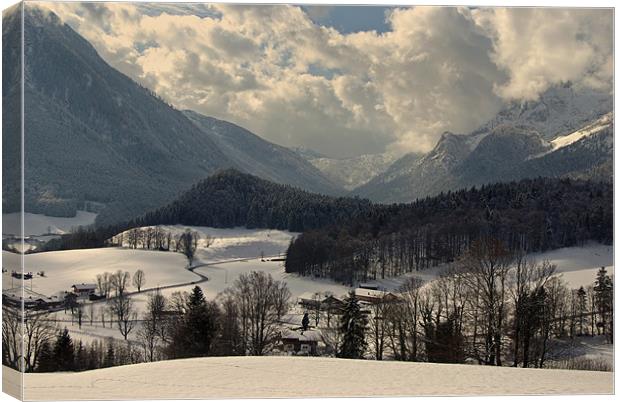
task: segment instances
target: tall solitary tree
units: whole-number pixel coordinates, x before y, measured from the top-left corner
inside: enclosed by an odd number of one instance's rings
[[[194,231],[187,230],[179,237],[179,248],[182,253],[188,258],[188,264],[191,268],[194,258],[197,247],[198,241],[200,237],[198,233]]]
[[[140,269],[139,269],[134,273],[132,281],[133,285],[137,288],[138,292],[140,292],[145,283],[145,276],[144,272]]]
[[[358,299],[356,297],[354,292],[351,292],[345,300],[346,305],[341,320],[340,330],[342,334],[342,343],[337,356],[343,358],[359,359],[363,358],[367,345],[365,337],[366,329],[368,324],[368,320],[366,316],[361,310]]]

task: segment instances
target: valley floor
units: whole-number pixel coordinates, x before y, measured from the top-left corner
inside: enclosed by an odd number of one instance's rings
[[[245,398],[274,397],[340,397],[462,395],[603,394],[613,393],[613,372],[601,372],[528,369],[517,368],[462,365],[335,359],[330,358],[285,357],[212,357],[158,362],[73,373],[27,374],[24,379],[25,392],[24,398],[28,400],[117,399]],[[19,373],[4,367],[3,386],[4,391],[17,390],[20,384]]]

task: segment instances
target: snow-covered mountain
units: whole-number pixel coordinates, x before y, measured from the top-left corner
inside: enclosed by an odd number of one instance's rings
[[[304,148],[295,148],[296,152],[307,160],[332,181],[347,190],[351,190],[365,184],[376,176],[384,172],[392,163],[396,158],[394,154],[388,152],[377,154],[366,154],[348,158],[331,158],[323,155],[315,151]]]
[[[504,108],[491,120],[472,133],[475,135],[487,133],[500,125],[526,126],[537,132],[545,139],[550,140],[564,134],[569,133],[581,128],[605,114],[613,111],[613,97],[610,93],[599,91],[585,87],[576,87],[570,83],[552,87],[540,95],[539,99],[535,101],[517,102],[512,102]]]
[[[354,189],[351,193],[379,202],[408,202],[417,198],[470,186],[529,177],[544,176],[557,177],[566,176],[610,179],[613,138],[612,98],[609,94],[583,88],[578,89],[568,84],[549,89],[536,102],[514,103],[509,105],[491,120],[473,132],[463,135],[444,133],[433,150],[421,157],[414,155],[406,155],[393,163],[384,173],[377,176],[364,185]]]
[[[333,194],[343,191],[296,153],[263,140],[244,129],[225,122],[185,114],[167,104],[154,94],[107,64],[98,54],[94,47],[55,15],[32,5],[26,5],[24,18],[25,46],[25,127],[25,194],[27,211],[58,216],[72,216],[83,201],[96,201],[106,205],[97,218],[98,224],[109,223],[132,218],[166,203],[198,181],[221,169],[236,168],[279,183],[295,185],[319,193]],[[22,30],[20,13],[5,14],[3,26],[3,57],[6,62],[3,66],[3,128],[4,210],[9,213],[20,209],[20,134],[19,94],[20,84],[19,48]]]

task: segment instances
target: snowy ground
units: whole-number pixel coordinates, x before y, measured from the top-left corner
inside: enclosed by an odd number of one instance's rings
[[[77,211],[76,216],[71,218],[57,217],[51,217],[40,214],[24,213],[24,224],[25,236],[41,235],[46,234],[61,234],[68,233],[73,227],[84,226],[94,223],[97,214],[84,211]],[[20,230],[20,213],[10,213],[2,215],[3,234],[17,234]]]
[[[132,274],[140,268],[145,274],[146,283],[144,288],[149,288],[193,281],[201,278],[186,269],[187,261],[185,257],[179,253],[111,248],[102,248],[38,253],[25,255],[25,272],[34,272],[45,271],[45,277],[35,275],[32,281],[25,281],[26,288],[51,297],[61,291],[69,290],[73,284],[88,283],[95,283],[97,275],[107,271],[112,273],[118,270],[127,271]],[[18,261],[18,255],[3,251],[3,265],[9,272],[3,274],[3,288],[9,287],[11,282],[10,271],[19,269]],[[20,279],[13,282],[21,282]]]
[[[346,286],[340,285],[330,280],[298,276],[294,274],[288,274],[284,272],[284,262],[280,261],[267,261],[261,262],[260,258],[250,260],[236,261],[205,266],[195,270],[207,276],[210,279],[202,285],[203,289],[208,297],[215,295],[228,287],[243,273],[254,271],[262,271],[271,274],[274,279],[284,281],[287,285],[293,296],[294,300],[299,297],[308,297],[317,292],[331,292],[338,297],[346,294],[350,288]]]
[[[547,260],[556,266],[556,271],[567,284],[571,288],[585,287],[593,284],[598,270],[604,265],[610,275],[614,274],[614,266],[613,246],[609,246],[597,244],[590,244],[583,247],[578,247],[564,248],[537,254],[533,254],[529,257],[535,261],[540,261]]]
[[[563,248],[542,253],[533,253],[528,256],[529,260],[535,262],[549,261],[552,264],[556,265],[556,273],[562,277],[567,283],[570,288],[576,288],[593,284],[597,272],[601,266],[605,266],[610,275],[614,275],[614,265],[613,246],[609,246],[593,243],[582,247],[575,247]],[[426,282],[436,279],[442,272],[448,268],[447,264],[425,270],[410,273],[397,277],[366,281],[370,284],[374,284],[391,291],[396,290],[404,283],[407,278],[413,277],[417,277]]]
[[[485,366],[313,358],[302,357],[212,357],[158,362],[96,370],[78,373],[28,374],[24,377],[25,400],[114,399],[252,398],[277,397],[342,397],[450,395],[515,395],[538,394],[609,394],[613,392],[613,372],[599,372],[529,369]],[[18,372],[4,368],[3,388],[8,391],[19,388]]]
[[[161,228],[166,232],[170,232],[174,235],[182,234],[187,229],[198,232],[201,238],[198,244],[198,249],[195,259],[195,265],[202,263],[210,263],[245,258],[256,258],[262,255],[273,256],[284,253],[288,247],[291,238],[298,234],[286,231],[263,229],[250,229],[242,228],[222,229],[207,227],[190,227],[179,225],[162,225]],[[207,236],[212,239],[212,243],[208,248],[204,247]],[[129,236],[124,235],[124,244]]]
[[[314,293],[330,293],[338,297],[344,296],[351,288],[329,280],[306,277],[284,273],[284,261],[274,261],[275,257],[284,253],[292,237],[297,234],[284,231],[240,228],[230,229],[218,229],[203,227],[189,228],[200,232],[203,239],[208,235],[214,238],[213,244],[205,249],[204,240],[200,242],[194,265],[195,274],[187,269],[187,260],[180,253],[121,248],[109,248],[38,253],[25,255],[26,271],[35,272],[34,280],[25,282],[26,288],[50,297],[67,290],[75,283],[94,283],[97,275],[104,272],[127,271],[132,274],[138,269],[145,271],[146,283],[142,292],[131,295],[139,312],[144,309],[150,291],[158,287],[166,297],[177,291],[189,291],[197,284],[202,287],[207,298],[214,299],[221,292],[232,285],[241,274],[252,271],[265,271],[275,278],[286,282],[292,294],[291,302],[295,303],[300,297],[311,298]],[[593,244],[582,248],[567,248],[530,256],[537,260],[548,260],[558,266],[558,271],[572,287],[591,284],[599,267],[608,266],[608,272],[613,273],[613,247]],[[93,309],[96,317],[91,325],[87,316],[80,330],[72,316],[61,311],[54,316],[61,326],[67,326],[75,337],[86,341],[111,336],[121,339],[119,331],[108,323],[102,328],[99,310],[106,305],[99,302]],[[400,277],[374,281],[368,281],[390,290],[396,290],[408,277],[417,276],[428,283],[436,278],[446,267],[442,266],[412,273]],[[3,289],[18,288],[23,281],[11,278],[10,270],[19,270],[19,255],[3,251],[3,267],[9,272],[3,273]],[[293,308],[286,320],[292,324],[300,322],[303,309]],[[165,226],[165,230],[180,233],[187,229],[182,226]],[[45,271],[45,278],[35,274],[40,271]],[[85,314],[89,314],[91,309],[86,305]],[[260,254],[265,255],[265,261],[261,261]],[[132,285],[128,291],[136,292]],[[136,334],[130,334],[131,340]]]

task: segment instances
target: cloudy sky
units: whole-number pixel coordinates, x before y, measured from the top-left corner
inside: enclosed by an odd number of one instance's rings
[[[216,4],[46,3],[62,19],[90,41],[107,62],[151,89],[180,109],[190,109],[239,124],[269,140],[287,146],[304,146],[334,157],[347,157],[364,153],[429,151],[444,130],[465,134],[493,116],[505,102],[533,100],[548,87],[564,81],[609,90],[613,71],[612,10],[499,8],[489,9],[413,7],[243,6]]]

